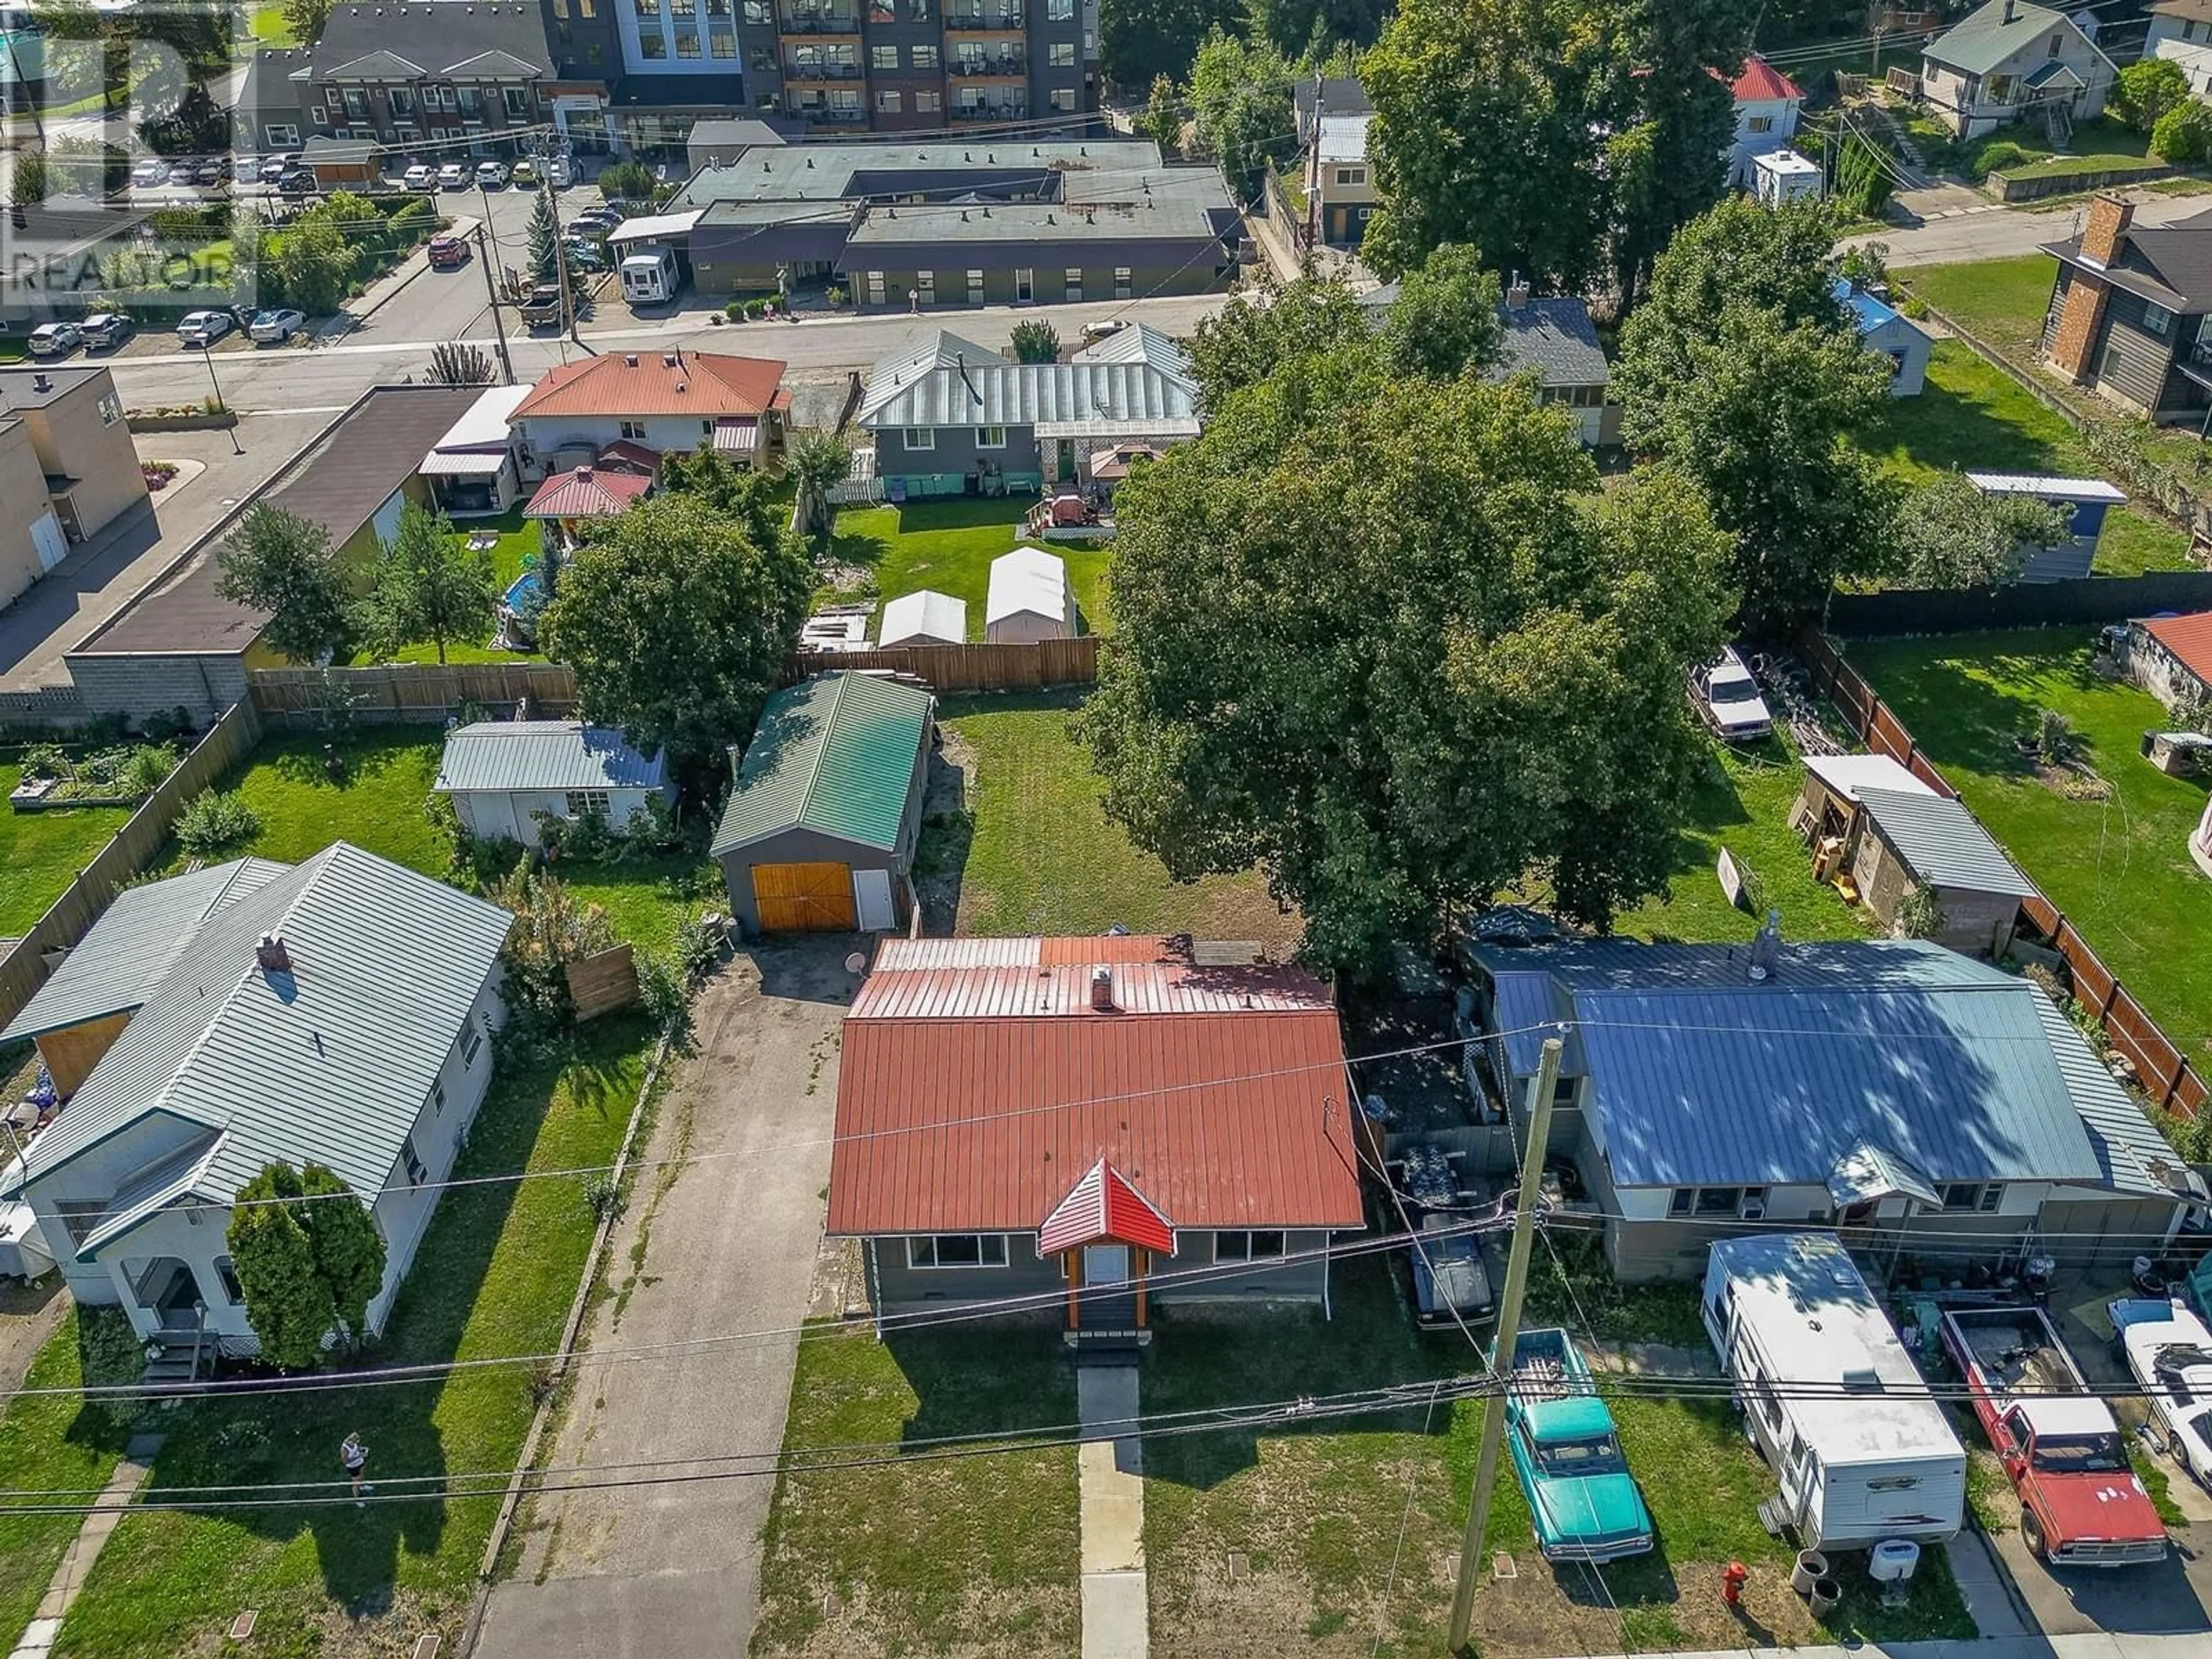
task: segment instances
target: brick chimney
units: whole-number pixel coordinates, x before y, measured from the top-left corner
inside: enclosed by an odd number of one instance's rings
[[[2103,266],[2109,266],[2117,256],[2133,216],[2133,205],[2108,192],[2100,192],[2093,198],[2082,234],[2081,252],[2083,258]]]
[[[1507,309],[1516,312],[1525,307],[1530,297],[1530,287],[1519,272],[1514,271],[1504,292],[1504,303]]]
[[[262,935],[258,944],[256,952],[258,964],[264,972],[273,974],[290,971],[292,964],[285,943],[280,933],[269,933]]]
[[[1091,979],[1091,1005],[1094,1011],[1106,1012],[1115,1012],[1113,976],[1111,968],[1098,964],[1092,969]]]

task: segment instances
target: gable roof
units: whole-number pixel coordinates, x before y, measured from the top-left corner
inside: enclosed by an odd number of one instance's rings
[[[1923,49],[1926,58],[1969,74],[1985,74],[1997,69],[2023,50],[2040,48],[2049,32],[2056,28],[2087,39],[2075,23],[2064,14],[2025,0],[1989,0]]]
[[[416,0],[414,3],[367,3],[348,0],[332,8],[318,41],[304,57],[306,76],[313,80],[518,80],[553,75],[543,17],[538,4],[510,0]]]
[[[599,355],[549,371],[514,409],[512,420],[550,416],[693,416],[703,419],[735,416],[754,416],[789,402],[781,383],[787,365],[780,361],[678,349]]]
[[[1019,364],[943,331],[921,345],[878,362],[854,418],[864,429],[975,426],[1035,426],[1042,435],[1194,435],[1199,429],[1196,384],[1179,349],[1158,332],[1117,349],[1119,356],[1096,356],[1092,348],[1066,362]]]
[[[1838,276],[1831,285],[1833,295],[1852,313],[1856,331],[1862,337],[1893,325],[1899,325],[1923,336],[1925,332],[1879,297],[1852,283],[1849,278]]]
[[[1302,77],[1293,84],[1296,123],[1301,137],[1310,141],[1315,112],[1317,107],[1324,115],[1373,113],[1371,100],[1357,76]]]
[[[1103,935],[1096,938],[884,940],[844,1023],[828,1224],[834,1235],[991,1230],[1030,1234],[1067,1197],[1075,1174],[1104,1162],[1142,1195],[1146,1206],[1180,1228],[1358,1227],[1363,1219],[1341,1033],[1326,985],[1304,970],[1266,965],[1200,966],[1188,941]],[[1111,1010],[1092,1007],[1092,974],[1102,964],[1111,974]]]
[[[479,721],[449,732],[433,790],[441,793],[514,790],[659,789],[666,781],[665,757],[657,752],[648,759],[630,745],[619,732],[574,720]]]
[[[1606,385],[1609,378],[1608,366],[1589,315],[1588,303],[1577,297],[1528,298],[1517,306],[1501,306],[1501,359],[1490,373],[1494,380],[1533,370],[1547,386]]]
[[[1346,114],[1330,112],[1322,115],[1315,143],[1319,160],[1325,164],[1364,163],[1367,158],[1367,141],[1372,117],[1370,113]]]
[[[2212,211],[2205,211],[2163,226],[2139,227],[2130,224],[2121,232],[2116,258],[2101,266],[2084,258],[2079,235],[2062,243],[2045,245],[2042,250],[2079,269],[2086,269],[2174,311],[2192,314],[2212,310]]]
[[[1134,1245],[1162,1254],[1172,1254],[1176,1246],[1172,1223],[1129,1180],[1102,1157],[1043,1220],[1038,1230],[1036,1250],[1040,1255],[1056,1254],[1104,1240]]]
[[[0,1036],[0,1042],[30,1037],[137,1007],[207,919],[286,872],[285,865],[246,857],[125,890],[118,896]]]
[[[878,644],[886,646],[921,637],[954,643],[965,642],[967,607],[964,600],[926,588],[904,594],[888,601],[881,613]]]
[[[1931,884],[1991,894],[2030,897],[2038,890],[1960,802],[1925,790],[1898,790],[1862,784],[1858,790],[1859,803],[1918,879]]]
[[[514,917],[505,910],[341,841],[231,903],[204,923],[168,968],[66,1109],[31,1146],[27,1182],[32,1184],[94,1146],[158,1113],[210,1131],[191,1173],[162,1183],[161,1191],[224,1205],[271,1160],[322,1162],[369,1200],[383,1189],[405,1139],[497,958]],[[272,932],[283,937],[292,969],[264,972],[256,960],[256,941]],[[114,1210],[100,1224],[131,1218]]]
[[[2212,610],[2176,617],[2160,617],[2141,620],[2138,624],[2197,678],[2212,684]]]
[[[987,626],[1020,614],[1036,614],[1057,623],[1066,621],[1069,611],[1069,592],[1065,561],[1058,556],[1032,546],[1020,546],[994,559],[990,566],[987,600]]]
[[[740,767],[710,852],[716,858],[773,835],[799,827],[886,852],[896,849],[919,761],[926,748],[935,698],[921,687],[842,671],[815,677],[784,689],[769,700]]]
[[[617,516],[654,487],[653,477],[624,469],[599,469],[582,465],[573,470],[550,474],[542,482],[522,512],[525,519],[581,519]]]
[[[2034,1180],[2106,1186],[2136,1166],[2135,1153],[2110,1150],[2121,1121],[2079,1033],[2045,1018],[2034,985],[1923,941],[1886,940],[1784,945],[1766,982],[1750,981],[1747,946],[1635,945],[1612,941],[1474,951],[1496,981],[1500,1026],[1568,1019],[1571,1074],[1587,1076],[1603,1147],[1619,1186],[1823,1184],[1846,1153],[1871,1142],[1942,1182]],[[1533,1070],[1541,1030],[1500,1037],[1516,1076]],[[2092,1132],[2093,1112],[2112,1126]]]
[[[1733,100],[1738,103],[1802,100],[1804,94],[1788,76],[1777,70],[1758,53],[1747,55],[1742,70],[1729,84]],[[1726,80],[1717,69],[1711,72],[1717,78]]]

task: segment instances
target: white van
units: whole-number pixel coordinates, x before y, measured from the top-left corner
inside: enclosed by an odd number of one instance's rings
[[[574,167],[571,158],[566,155],[555,155],[546,164],[547,173],[551,185],[556,190],[569,188],[574,183]]]
[[[1798,1233],[1725,1239],[1711,1244],[1701,1300],[1704,1323],[1745,1413],[1747,1431],[1778,1474],[1784,1519],[1808,1548],[1856,1550],[1891,1539],[1948,1540],[1963,1524],[1966,1459],[1964,1449],[1848,1254],[1831,1233]]]
[[[673,298],[681,284],[674,252],[664,247],[650,248],[624,256],[618,268],[623,297],[632,304],[663,302]]]

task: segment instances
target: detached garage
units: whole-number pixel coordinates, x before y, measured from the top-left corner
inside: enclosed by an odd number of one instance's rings
[[[848,671],[811,678],[771,697],[744,755],[711,852],[723,871],[733,914],[748,932],[878,930],[896,927],[911,911],[910,880],[933,738],[934,698],[926,689]]]

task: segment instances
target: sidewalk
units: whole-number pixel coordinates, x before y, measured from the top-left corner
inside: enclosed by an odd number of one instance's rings
[[[1082,1659],[1146,1659],[1148,1653],[1148,1590],[1142,1537],[1144,1506],[1140,1442],[1130,1437],[1085,1440],[1079,1447]],[[1139,1415],[1138,1367],[1128,1363],[1080,1364],[1077,1371],[1079,1419],[1085,1426],[1131,1421]]]
[[[1672,1659],[2201,1659],[2211,1644],[2203,1632],[2148,1635],[2097,1634],[2049,1637],[2036,1635],[1966,1641],[1936,1641],[1883,1644],[1867,1642],[1847,1646],[1826,1644],[1793,1648],[1754,1647],[1673,1655]],[[1589,1659],[1626,1659],[1626,1655],[1592,1655]]]

